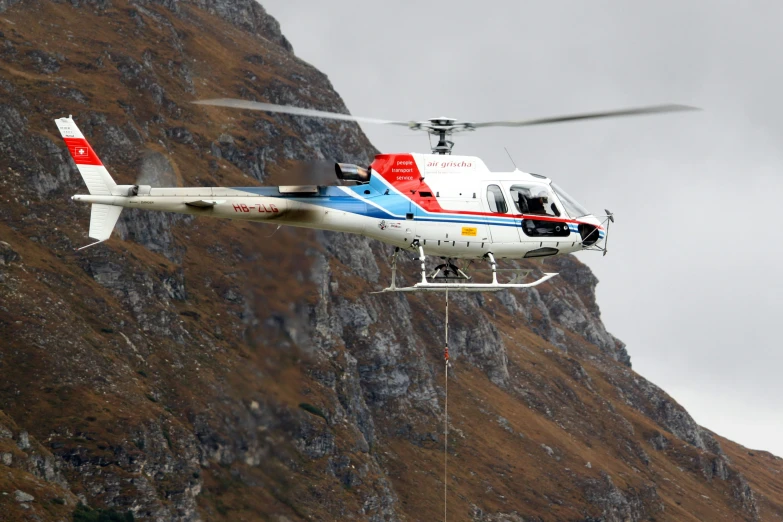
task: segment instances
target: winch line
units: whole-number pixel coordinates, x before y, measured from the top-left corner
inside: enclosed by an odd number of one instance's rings
[[[447,489],[448,483],[447,479],[448,453],[448,373],[449,365],[448,334],[449,317],[448,313],[449,309],[448,292],[446,288],[445,295],[445,347],[444,351],[445,373],[445,389],[444,412],[444,522],[447,522],[447,502],[448,496]]]

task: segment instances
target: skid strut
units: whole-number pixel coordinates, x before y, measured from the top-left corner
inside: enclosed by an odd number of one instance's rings
[[[396,276],[397,260],[397,256],[399,251],[399,247],[395,247],[394,252],[392,257],[391,272],[391,283],[389,289],[392,290],[396,289]]]
[[[487,256],[491,265],[492,273],[492,282],[493,286],[498,284],[497,277],[497,265],[493,255],[490,251],[489,253],[488,251]]]
[[[424,251],[423,246],[419,245],[418,247],[419,251],[419,259],[421,263],[421,274],[422,280],[420,284],[427,285],[426,268],[425,264],[426,258]]]

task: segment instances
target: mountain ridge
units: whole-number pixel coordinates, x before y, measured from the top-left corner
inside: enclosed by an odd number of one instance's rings
[[[389,278],[388,247],[354,236],[125,210],[113,240],[77,254],[73,250],[87,241],[88,209],[69,199],[85,189],[54,128],[52,119],[71,113],[119,183],[132,183],[141,171],[152,184],[240,186],[270,180],[294,162],[314,158],[366,163],[376,152],[357,125],[191,106],[188,100],[226,95],[348,112],[325,75],[295,57],[277,22],[253,1],[0,1],[0,184],[0,338],[0,493],[0,520],[68,520],[80,500],[90,506],[131,512],[140,520],[416,520],[439,517],[442,504],[443,303],[440,296],[370,296]],[[783,462],[772,455],[748,451],[699,427],[679,404],[631,370],[626,347],[605,330],[595,298],[596,277],[574,257],[561,257],[523,265],[562,274],[556,280],[526,292],[452,297],[449,403],[450,512],[453,520],[771,520],[783,518]],[[417,264],[406,258],[401,266],[410,275]]]

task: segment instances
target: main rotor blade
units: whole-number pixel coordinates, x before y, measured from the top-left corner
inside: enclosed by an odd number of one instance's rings
[[[304,108],[291,106],[287,106],[237,99],[220,98],[216,99],[199,100],[191,103],[202,105],[207,105],[281,113],[304,116],[347,121],[352,121],[364,123],[384,124],[409,126],[410,122],[403,122],[363,117]]]
[[[701,110],[695,107],[672,104],[663,105],[625,109],[619,110],[600,112],[587,113],[518,121],[500,121],[473,123],[472,126],[476,128],[487,127],[518,127],[575,121],[582,120],[607,118],[662,113]]]

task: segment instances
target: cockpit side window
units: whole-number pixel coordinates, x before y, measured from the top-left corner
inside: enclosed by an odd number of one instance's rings
[[[501,189],[498,185],[489,185],[487,189],[487,199],[490,211],[494,213],[508,213],[508,207],[505,198]]]
[[[516,184],[511,186],[510,191],[513,200],[518,212],[524,214],[533,214],[555,216],[560,216],[561,213],[554,201],[554,199],[546,186],[540,185],[528,185]]]

